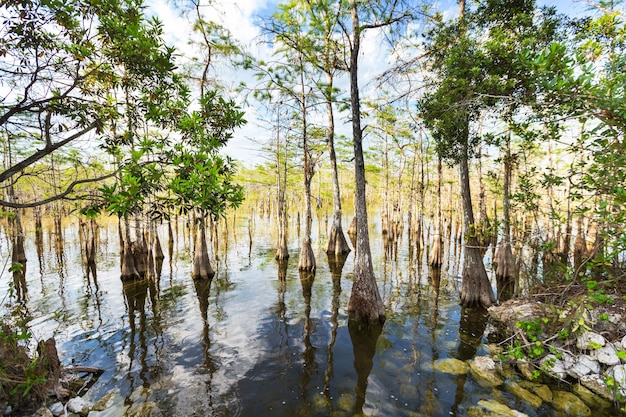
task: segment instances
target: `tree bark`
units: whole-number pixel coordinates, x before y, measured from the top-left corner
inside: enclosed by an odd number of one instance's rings
[[[462,274],[462,286],[460,294],[460,304],[465,307],[482,307],[487,308],[497,303],[483,263],[479,245],[475,230],[475,224],[471,196],[469,173],[467,139],[463,144],[463,149],[459,165],[462,200],[464,216],[466,246]],[[468,125],[465,135],[468,135]]]
[[[216,272],[212,269],[208,253],[208,247],[206,239],[205,222],[203,217],[201,217],[198,222],[198,231],[196,234],[196,241],[194,249],[194,260],[192,270],[192,278],[196,280],[199,279],[212,279]]]
[[[350,86],[353,142],[354,150],[356,192],[355,193],[356,241],[356,251],[354,271],[354,281],[348,306],[348,313],[351,320],[368,322],[372,324],[377,323],[383,323],[385,319],[383,303],[377,285],[374,274],[371,254],[366,203],[365,180],[365,168],[362,144],[362,137],[359,90],[358,83],[358,59],[360,44],[360,28],[356,0],[350,0],[350,6],[352,18],[352,47],[350,51]]]
[[[511,246],[511,231],[510,208],[510,186],[512,170],[512,162],[510,148],[510,130],[505,144],[504,167],[503,196],[503,236],[498,249],[495,261],[497,264],[495,274],[499,301],[505,301],[509,299],[513,296],[515,286],[514,282],[516,275],[516,265]]]
[[[334,141],[334,132],[335,128],[333,108],[331,98],[327,98],[326,104],[328,119],[328,132],[327,139],[331,169],[333,186],[333,201],[334,209],[333,220],[325,252],[330,255],[333,254],[337,256],[349,253],[351,250],[348,244],[342,228],[342,211],[341,198],[336,155]],[[333,78],[332,73],[327,73],[327,79],[329,87],[333,85]]]
[[[301,66],[300,71],[301,90],[300,101],[302,109],[302,123],[303,127],[302,138],[304,166],[305,207],[305,234],[301,249],[298,266],[299,271],[315,271],[316,267],[315,255],[311,243],[312,216],[311,195],[311,185],[315,170],[314,165],[310,153],[308,143],[307,105],[302,64],[302,58],[300,55],[300,62]]]
[[[431,247],[431,251],[429,259],[429,264],[431,267],[440,268],[443,263],[443,227],[441,203],[442,197],[441,191],[442,177],[442,162],[440,157],[438,157],[437,170],[438,174],[437,191],[437,218],[436,229],[433,240],[433,246]]]
[[[132,252],[131,245],[130,227],[128,217],[124,216],[124,226],[125,230],[124,235],[119,229],[119,236],[121,240],[122,251],[121,274],[122,281],[139,279],[140,276],[135,266],[135,259]]]

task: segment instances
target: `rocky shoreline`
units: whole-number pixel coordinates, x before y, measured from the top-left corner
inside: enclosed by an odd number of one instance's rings
[[[490,345],[491,357],[475,358],[470,367],[476,378],[492,386],[502,385],[512,370],[525,379],[506,388],[533,405],[539,404],[537,397],[572,416],[588,416],[601,409],[610,410],[609,415],[616,413],[626,414],[623,409],[626,398],[626,305],[623,300],[595,305],[584,302],[570,302],[564,307],[530,299],[516,299],[488,309],[490,324],[487,331],[489,340],[498,342]],[[571,387],[569,391],[551,390],[552,397],[545,383],[559,383]],[[491,411],[481,415],[509,415]]]

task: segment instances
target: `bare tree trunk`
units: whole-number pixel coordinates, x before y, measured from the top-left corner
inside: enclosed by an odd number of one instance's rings
[[[124,233],[122,233],[120,227],[119,232],[121,241],[122,251],[121,274],[121,278],[123,281],[139,279],[140,277],[135,265],[135,259],[132,252],[131,245],[130,223],[126,214],[123,219],[124,221]]]
[[[496,274],[496,281],[499,301],[506,301],[512,297],[515,287],[514,281],[516,276],[516,262],[512,252],[511,243],[510,197],[510,186],[512,171],[512,159],[510,149],[510,138],[511,132],[509,131],[507,138],[505,147],[504,164],[503,199],[503,236],[498,249],[496,263],[497,261]]]
[[[14,286],[18,300],[25,300],[27,292],[27,286],[25,277],[26,273],[27,258],[25,253],[24,244],[24,234],[21,219],[21,215],[18,208],[14,213],[15,215],[12,221],[12,235],[11,268]]]
[[[194,258],[192,270],[192,278],[196,280],[199,279],[212,279],[216,272],[212,269],[208,253],[208,246],[206,236],[205,218],[201,215],[197,222],[198,226],[198,230],[196,234],[196,239],[194,247]]]
[[[434,234],[429,261],[430,267],[439,268],[443,265],[443,244],[444,246],[443,237],[443,225],[441,204],[442,196],[441,192],[442,176],[442,164],[441,157],[438,157],[437,166],[438,177],[437,188],[437,217],[436,230]]]
[[[355,181],[356,185],[355,200],[356,232],[356,251],[354,271],[354,281],[348,307],[349,318],[356,321],[365,321],[371,323],[383,323],[385,319],[384,308],[374,274],[370,246],[365,186],[365,167],[362,144],[362,137],[359,90],[358,81],[358,69],[357,65],[360,45],[360,28],[356,0],[350,0],[350,6],[352,18],[352,47],[350,53],[350,83],[352,115],[352,125],[355,167]]]
[[[302,63],[302,58],[300,55],[300,73],[301,91],[300,98],[302,109],[302,123],[303,127],[302,138],[304,165],[305,210],[305,234],[301,249],[298,266],[299,271],[315,271],[316,267],[316,262],[311,240],[312,219],[311,190],[311,184],[315,171],[308,144],[307,104]]]
[[[333,199],[334,211],[333,220],[325,252],[330,255],[333,254],[337,256],[349,253],[351,249],[348,244],[342,228],[342,210],[340,188],[338,175],[338,171],[334,141],[334,116],[332,102],[329,97],[326,102],[328,119],[328,134],[327,139],[331,169],[333,186]],[[333,86],[333,78],[332,73],[327,73],[328,86]]]
[[[463,153],[460,162],[460,177],[465,229],[465,241],[466,243],[464,261],[462,273],[462,286],[460,294],[460,304],[465,307],[470,307],[474,306],[487,308],[497,303],[482,260],[481,252],[475,232],[475,224],[471,196],[469,173],[467,141],[465,141]],[[469,133],[467,128],[465,135]]]
[[[289,256],[287,245],[287,223],[286,200],[285,198],[287,177],[287,168],[286,151],[281,158],[280,133],[280,110],[279,108],[277,126],[276,149],[277,185],[277,210],[278,234],[277,251],[275,257],[276,260],[287,260]]]
[[[583,223],[583,218],[582,216],[578,218],[577,229],[577,235],[574,243],[573,258],[573,267],[574,275],[573,279],[576,281],[582,276],[584,275],[583,264],[584,266],[584,261],[587,255],[587,247]]]

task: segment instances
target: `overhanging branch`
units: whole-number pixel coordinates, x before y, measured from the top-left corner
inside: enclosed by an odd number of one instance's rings
[[[93,122],[82,130],[65,139],[48,146],[46,146],[42,149],[37,151],[31,156],[12,166],[0,174],[0,184],[14,175],[48,155],[55,151],[59,148],[86,134],[98,126],[98,122]]]
[[[0,206],[19,209],[26,208],[31,208],[41,206],[62,199],[71,193],[75,187],[83,184],[97,182],[113,177],[116,173],[114,172],[109,174],[95,178],[79,180],[74,181],[61,193],[43,200],[27,203],[19,203],[11,202],[0,200]]]

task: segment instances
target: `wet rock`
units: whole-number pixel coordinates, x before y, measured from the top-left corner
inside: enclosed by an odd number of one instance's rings
[[[463,361],[456,359],[450,358],[436,360],[434,364],[434,369],[440,372],[449,374],[458,375],[466,374],[469,370],[469,365]]]
[[[119,389],[115,388],[109,392],[93,404],[92,411],[103,411],[110,407],[114,401],[115,397],[119,396]]]
[[[551,389],[546,385],[539,384],[539,388],[538,386],[533,392],[544,401],[547,402],[551,403],[553,400],[553,395]]]
[[[163,415],[163,414],[156,403],[149,401],[134,403],[130,406],[124,415],[127,417],[159,417]]]
[[[486,387],[495,387],[503,384],[504,382],[498,374],[496,363],[490,357],[482,356],[473,358],[475,359],[470,362],[470,369],[479,384]]]
[[[617,385],[617,391],[622,397],[626,397],[626,365],[618,365],[608,370],[608,374],[613,377],[614,380]]]
[[[549,354],[542,358],[540,362],[541,368],[543,370],[553,377],[560,379],[564,379],[566,375],[566,369],[565,365],[562,360],[558,358],[553,354]]]
[[[480,400],[477,406],[470,407],[468,410],[468,417],[528,417],[528,415],[512,409],[509,407],[503,404],[493,400]]]
[[[541,398],[522,387],[515,382],[511,382],[506,385],[506,389],[520,399],[527,403],[531,405],[536,409],[542,405],[543,401]]]
[[[493,343],[491,343],[486,346],[486,347],[489,351],[490,355],[496,355],[500,354],[504,352],[504,348],[501,345]]]
[[[66,405],[68,410],[73,413],[78,414],[82,416],[86,416],[89,412],[91,404],[85,400],[81,397],[76,397],[69,400]]]
[[[311,406],[313,414],[320,415],[327,415],[328,413],[329,399],[320,393],[316,393],[313,397],[311,402]]]
[[[579,383],[580,384],[575,384],[572,388],[572,392],[585,402],[589,406],[594,409],[607,409],[613,406],[611,402],[597,395],[590,390]]]
[[[608,400],[613,400],[613,395],[608,388],[602,376],[597,374],[592,374],[583,376],[579,379],[580,383],[587,388],[601,397]]]
[[[553,401],[552,405],[558,410],[565,412],[568,416],[575,417],[588,417],[591,415],[591,411],[587,405],[577,396],[571,392],[563,391],[553,391]]]
[[[589,331],[587,331],[578,335],[576,341],[576,348],[583,350],[592,350],[600,346],[606,346],[606,341],[603,336],[597,333]]]
[[[518,361],[516,365],[518,370],[523,377],[530,381],[536,379],[535,370],[536,370],[533,365],[532,365],[528,362],[522,361]]]
[[[60,416],[64,414],[65,414],[65,406],[60,402],[56,402],[48,407],[51,413],[56,417]]]
[[[543,384],[529,381],[520,380],[518,383],[521,387],[533,393],[539,397],[543,402],[551,403],[553,399],[552,392],[548,386]]]
[[[595,360],[592,356],[588,355],[581,355],[575,358],[571,366],[567,368],[568,374],[573,377],[578,379],[584,375],[593,374],[600,374],[600,366],[599,362]]]
[[[611,366],[616,365],[620,363],[620,359],[617,355],[617,352],[612,343],[608,343],[599,349],[592,351],[592,356],[599,362],[606,365]]]
[[[346,411],[350,411],[354,408],[355,399],[354,395],[350,394],[344,394],[339,397],[337,402],[340,409]]]

